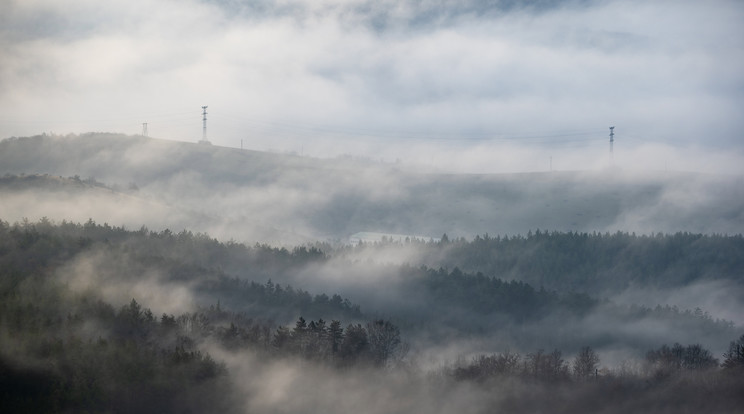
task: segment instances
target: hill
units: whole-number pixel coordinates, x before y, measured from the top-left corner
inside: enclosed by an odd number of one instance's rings
[[[13,225],[0,221],[0,330],[0,407],[3,412],[246,412],[245,405],[272,393],[291,395],[298,412],[317,396],[320,382],[324,412],[339,412],[337,407],[354,407],[354,401],[338,403],[339,396],[416,395],[409,405],[371,412],[429,412],[427,404],[445,405],[455,398],[462,404],[478,404],[484,413],[526,407],[518,412],[546,411],[560,395],[561,412],[594,412],[610,400],[620,413],[633,401],[632,412],[655,412],[668,401],[690,409],[675,412],[735,412],[740,407],[742,358],[738,355],[744,336],[734,341],[740,327],[715,319],[700,309],[691,312],[668,306],[650,308],[603,303],[587,296],[538,289],[528,284],[454,270],[388,266],[400,279],[380,279],[358,296],[374,306],[361,309],[339,295],[311,294],[303,289],[271,282],[257,283],[248,278],[267,272],[301,279],[314,270],[333,275],[334,259],[315,249],[285,249],[220,242],[201,234],[128,230],[94,223],[25,222]],[[369,266],[372,273],[383,273],[386,268],[358,262],[336,263],[347,277]],[[718,245],[740,252],[741,237],[710,239]],[[229,264],[250,274],[235,276],[222,272],[222,265]],[[383,312],[393,316],[359,323],[364,316]],[[510,400],[492,399],[495,390],[507,390]],[[679,251],[674,237],[664,236],[673,252]],[[387,303],[368,302],[373,294]],[[537,244],[536,236],[519,242]]]
[[[583,232],[626,231],[642,233],[687,231],[691,232],[737,234],[744,232],[744,181],[737,177],[661,172],[646,173],[610,171],[477,175],[457,175],[406,170],[404,166],[375,163],[351,158],[320,159],[112,134],[92,134],[14,138],[0,141],[0,174],[46,174],[59,177],[82,177],[90,182],[101,182],[114,191],[105,196],[90,189],[70,195],[70,211],[78,207],[96,221],[137,227],[144,224],[153,229],[188,228],[225,239],[293,244],[319,240],[344,243],[350,235],[361,231],[429,236],[472,237],[479,234],[524,234],[535,229]],[[60,211],[43,183],[26,180],[24,189],[3,187],[5,219],[18,220],[22,218],[87,219]],[[122,189],[136,189],[137,202],[124,202],[119,212],[94,206],[122,203]]]

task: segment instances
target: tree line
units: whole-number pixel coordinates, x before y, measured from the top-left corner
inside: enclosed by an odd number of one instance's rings
[[[526,235],[478,235],[472,241],[463,238],[451,239],[444,234],[439,242],[426,242],[414,239],[402,243],[419,247],[422,263],[430,267],[457,267],[465,272],[479,272],[505,279],[516,279],[533,285],[564,292],[579,291],[593,294],[610,291],[621,291],[631,285],[638,286],[672,287],[685,285],[699,280],[720,279],[738,280],[740,269],[744,268],[744,237],[740,234],[730,235],[681,232],[671,234],[655,233],[647,235],[623,232],[603,233],[545,231],[537,230]],[[346,251],[383,248],[387,245],[401,242],[387,241],[386,243],[366,244],[346,248]]]
[[[648,351],[637,370],[631,372],[619,370],[615,372],[604,367],[600,370],[600,356],[590,347],[582,347],[571,361],[564,359],[562,351],[556,349],[551,352],[546,352],[542,349],[524,355],[509,351],[501,353],[477,355],[468,362],[459,362],[447,372],[456,379],[482,382],[497,378],[513,377],[550,382],[563,381],[595,381],[631,374],[640,378],[651,378],[655,380],[662,380],[685,374],[694,373],[705,375],[715,372],[728,375],[739,376],[744,374],[744,334],[737,339],[731,342],[720,363],[709,350],[698,344],[683,345],[676,343],[671,346],[665,345]]]
[[[293,272],[327,263],[335,252],[327,245],[302,246],[290,249],[259,245],[250,247],[234,242],[222,243],[202,233],[161,231],[157,232],[142,228],[134,231],[89,221],[81,224],[63,221],[59,224],[43,219],[35,223],[26,221],[12,225],[0,220],[0,263],[8,274],[27,274],[55,268],[84,252],[94,251],[105,256],[114,272],[127,268],[120,278],[132,278],[155,271],[164,276],[163,282],[188,283],[201,300],[210,303],[220,300],[225,307],[257,317],[287,322],[298,316],[344,320],[365,320],[361,307],[338,294],[310,293],[304,289],[273,282],[274,278],[292,277]],[[581,292],[551,289],[527,282],[453,268],[402,265],[386,267],[380,271],[397,272],[402,284],[393,286],[416,298],[421,305],[412,312],[410,307],[396,315],[399,319],[427,326],[445,325],[460,332],[477,332],[483,329],[484,318],[470,317],[477,315],[506,319],[510,324],[537,321],[545,317],[580,318],[600,309],[614,320],[631,322],[649,318],[683,329],[723,338],[733,336],[733,322],[713,318],[700,309],[690,310],[667,306],[648,307],[616,305]],[[459,240],[421,244],[445,252],[452,246],[509,243],[521,243],[528,262],[536,247],[531,240],[576,239],[588,243],[592,237],[615,239],[618,235],[563,235],[538,232],[526,238],[477,238],[472,243]],[[711,238],[735,246],[737,238]],[[372,245],[359,247],[363,249],[379,247]],[[653,239],[665,240],[666,236],[657,236]],[[554,278],[561,281],[561,274],[556,274]],[[227,273],[234,268],[237,274]],[[331,249],[330,256],[323,249]]]

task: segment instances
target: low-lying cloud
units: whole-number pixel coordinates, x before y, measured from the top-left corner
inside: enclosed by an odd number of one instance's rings
[[[4,220],[52,218],[56,220],[93,221],[138,228],[144,225],[153,229],[190,230],[247,243],[296,244],[317,241],[344,243],[356,232],[392,233],[438,238],[442,236],[472,238],[476,235],[526,234],[530,230],[597,232],[673,233],[678,232],[738,234],[743,232],[741,212],[744,205],[744,190],[738,176],[639,169],[610,169],[579,172],[551,172],[516,174],[453,174],[418,170],[406,165],[392,165],[354,159],[320,159],[114,135],[93,134],[63,138],[46,136],[3,141],[2,174],[50,174],[39,178],[12,176],[2,181]],[[398,254],[389,256],[388,261],[402,263],[406,259]],[[83,182],[58,177],[84,176]]]

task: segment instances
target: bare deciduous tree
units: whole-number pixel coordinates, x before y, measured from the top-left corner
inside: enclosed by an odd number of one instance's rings
[[[590,347],[587,346],[582,348],[579,353],[575,358],[573,362],[573,372],[576,377],[580,379],[587,379],[596,374],[596,370],[599,362],[599,358],[595,351]]]

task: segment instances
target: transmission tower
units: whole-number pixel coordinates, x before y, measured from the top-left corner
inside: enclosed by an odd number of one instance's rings
[[[613,151],[614,141],[614,126],[610,126],[612,127],[609,127],[610,131],[609,137],[610,137],[609,143],[610,155],[610,163],[614,165],[614,155]]]
[[[202,106],[203,111],[202,116],[203,114],[203,135],[202,140],[199,141],[200,144],[210,144],[210,143],[207,139],[207,106]]]
[[[148,137],[148,128],[147,130],[148,123],[142,123],[142,136],[147,137]]]

